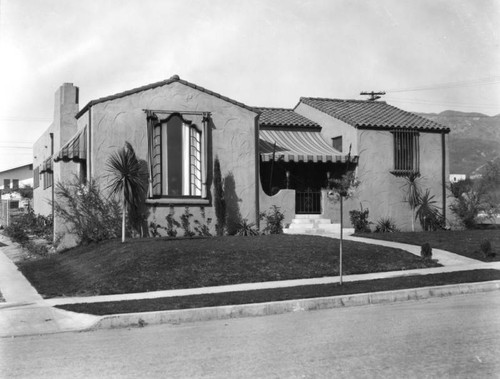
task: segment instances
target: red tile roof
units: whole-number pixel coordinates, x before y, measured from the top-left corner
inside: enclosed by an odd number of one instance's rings
[[[83,115],[88,109],[94,105],[104,102],[120,98],[134,94],[139,92],[148,90],[173,83],[178,82],[190,87],[206,93],[238,106],[246,109],[256,113],[260,113],[256,109],[248,106],[244,104],[209,90],[202,87],[181,79],[178,75],[173,75],[171,78],[158,82],[150,84],[129,90],[105,97],[100,98],[91,101],[75,115],[77,119]]]
[[[390,129],[399,128],[423,130],[448,133],[450,129],[435,122],[409,112],[400,109],[390,105],[382,101],[348,100],[302,97],[299,101],[325,113],[346,123],[361,129]]]
[[[279,108],[264,108],[260,107],[256,109],[258,109],[261,113],[259,120],[260,126],[283,127],[291,127],[312,128],[319,129],[321,128],[318,124],[311,120],[295,112],[291,109]]]

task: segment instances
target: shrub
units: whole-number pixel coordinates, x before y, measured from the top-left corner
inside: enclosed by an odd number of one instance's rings
[[[29,238],[24,227],[23,227],[21,223],[17,222],[12,222],[10,225],[5,228],[5,232],[9,238],[10,238],[15,242],[19,243],[22,245],[28,242]]]
[[[418,203],[418,208],[415,217],[418,218],[421,226],[424,231],[435,231],[439,229],[444,229],[446,225],[445,221],[443,217],[438,210],[435,205],[434,195],[430,196],[430,191],[427,189],[424,195],[421,196]]]
[[[368,209],[364,210],[361,207],[361,210],[353,210],[349,212],[351,222],[354,227],[356,233],[370,232],[370,230],[369,226],[370,222],[368,220],[369,211]]]
[[[488,258],[490,257],[494,257],[496,254],[492,251],[492,247],[490,242],[488,239],[484,239],[481,241],[480,248],[481,252],[482,252],[484,257]]]
[[[150,222],[149,227],[151,236],[154,237],[161,237],[161,235],[159,232],[160,229],[164,229],[163,228],[161,225],[154,222]]]
[[[200,212],[203,222],[203,223],[197,220],[193,221],[197,226],[193,227],[198,236],[205,237],[211,237],[212,235],[209,227],[212,220],[211,218],[206,219],[205,215],[205,211],[204,207],[200,207]]]
[[[375,232],[380,233],[384,233],[395,232],[399,231],[394,222],[391,218],[382,218],[377,221]]]
[[[255,236],[259,234],[258,229],[257,231],[255,223],[249,223],[247,219],[243,219],[239,224],[238,222],[237,228],[236,235],[241,236]]]
[[[54,203],[54,209],[57,215],[63,219],[69,232],[77,236],[77,244],[86,244],[118,237],[121,231],[121,209],[118,202],[103,195],[96,181],[90,181],[86,184],[80,183],[79,179],[75,178],[72,182],[66,183],[57,183],[56,190],[57,198],[62,199]]]
[[[222,178],[219,159],[216,156],[214,163],[214,176],[213,180],[214,184],[214,204],[216,216],[216,234],[219,236],[223,236],[226,224],[226,202],[225,202]]]
[[[171,205],[169,214],[166,217],[167,225],[165,229],[168,237],[176,237],[177,235],[177,228],[180,227],[180,223],[174,219],[174,214],[175,210]]]
[[[283,234],[283,225],[284,215],[277,206],[273,205],[267,212],[260,213],[260,219],[265,220],[266,224],[265,228],[262,230],[266,234]]]
[[[421,257],[425,260],[430,260],[432,257],[432,249],[429,243],[424,243],[421,247]]]
[[[181,216],[181,226],[184,232],[184,237],[192,237],[196,234],[191,230],[191,221],[190,221],[193,216],[190,212],[189,207],[185,207],[185,211],[184,212]]]

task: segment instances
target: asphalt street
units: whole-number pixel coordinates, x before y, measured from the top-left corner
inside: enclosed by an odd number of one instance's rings
[[[144,378],[154,377],[173,378],[207,377],[230,378],[330,378],[334,377],[433,378],[481,378],[500,377],[500,292],[492,292],[389,304],[292,313],[282,315],[135,328],[0,339],[0,378],[111,378],[121,377]]]

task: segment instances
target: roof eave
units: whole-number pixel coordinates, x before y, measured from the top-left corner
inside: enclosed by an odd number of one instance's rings
[[[132,89],[112,95],[93,100],[88,103],[76,114],[75,118],[78,119],[92,107],[97,104],[121,98],[137,93],[170,84],[174,82],[178,82],[192,88],[216,97],[250,111],[260,116],[260,111],[256,109],[217,93],[179,78],[179,76],[175,75],[168,79]]]

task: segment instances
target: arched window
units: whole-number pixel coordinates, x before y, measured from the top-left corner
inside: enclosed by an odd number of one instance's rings
[[[153,197],[203,197],[205,192],[203,188],[204,184],[203,171],[204,152],[206,148],[204,144],[202,119],[196,121],[185,119],[180,113],[174,113],[167,118],[156,123],[153,128],[152,145],[152,191]]]

